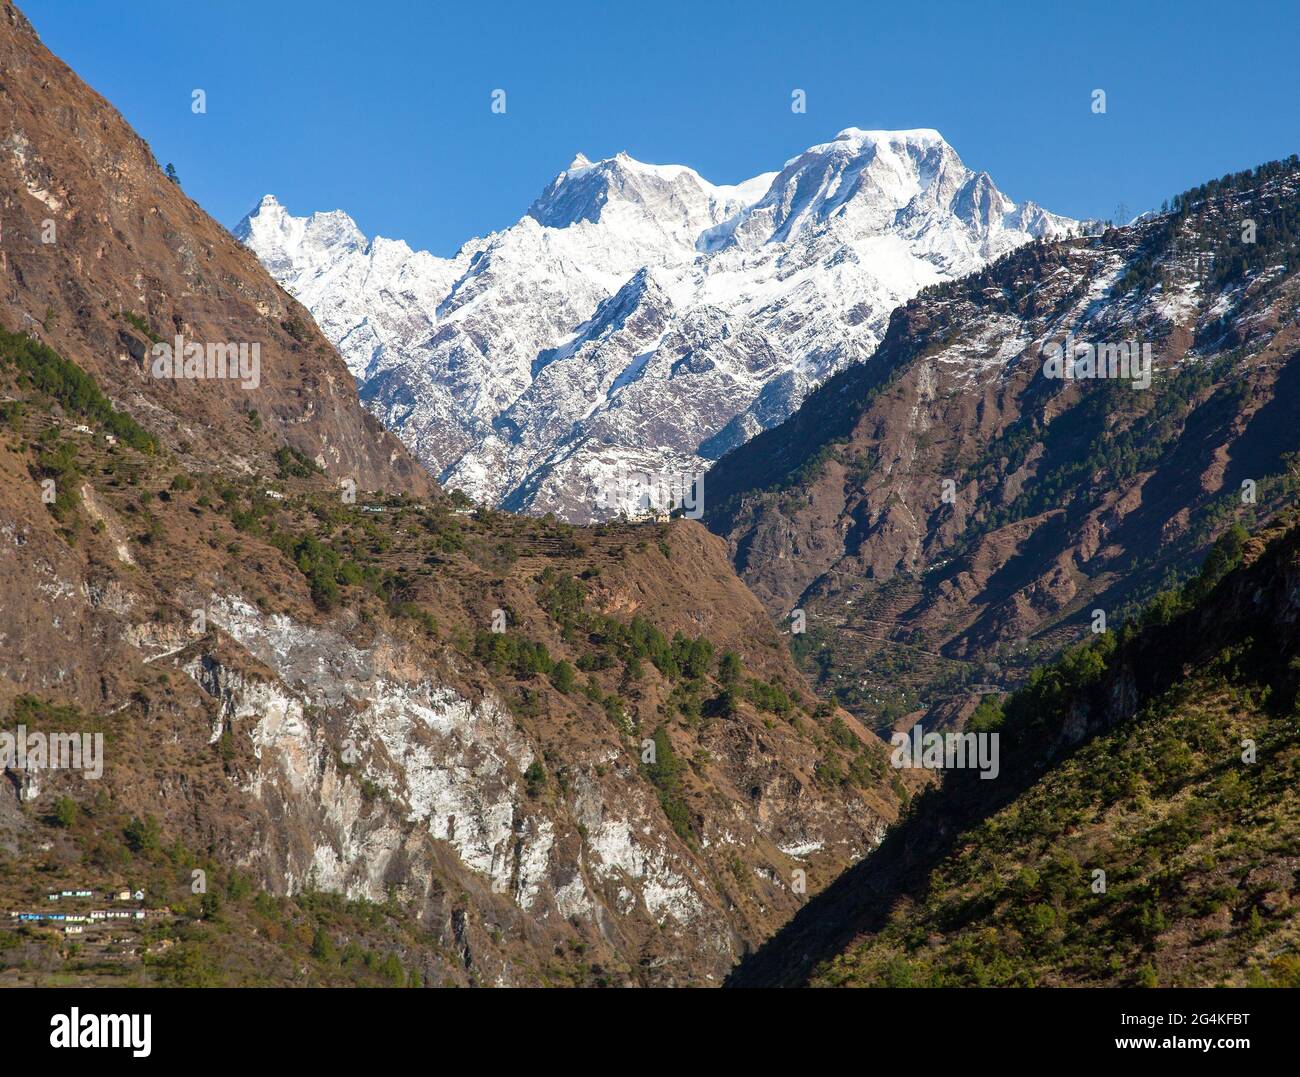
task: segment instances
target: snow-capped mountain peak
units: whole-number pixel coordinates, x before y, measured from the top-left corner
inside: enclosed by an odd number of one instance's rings
[[[669,242],[692,249],[699,233],[744,209],[744,197],[757,195],[752,186],[725,187],[711,184],[689,167],[678,165],[658,165],[641,162],[622,151],[612,157],[592,163],[580,152],[568,168],[556,176],[528,210],[528,215],[545,227],[559,229],[583,222],[595,224],[612,213],[623,228],[650,227]]]
[[[271,194],[266,194],[259,203],[234,229],[234,234],[257,252],[268,269],[277,276],[308,260],[317,265],[329,265],[353,251],[364,251],[367,245],[366,238],[349,215],[341,210],[315,213],[305,219],[291,216],[282,204]]]
[[[278,279],[309,307],[359,380],[364,401],[446,482],[483,501],[584,520],[617,512],[619,499],[606,497],[612,477],[632,471],[700,471],[715,457],[790,414],[810,389],[843,366],[869,358],[893,308],[930,283],[967,273],[1021,243],[1070,231],[1076,223],[1004,196],[986,173],[971,171],[936,130],[876,131],[849,128],[787,160],[782,168],[733,185],[715,185],[687,166],[646,164],[624,153],[593,162],[580,152],[555,176],[516,225],[466,242],[453,258],[442,258],[378,236],[369,241],[342,211],[295,217],[269,195],[235,229]]]
[[[847,128],[829,142],[814,146],[787,162],[763,197],[706,241],[711,250],[735,243],[749,249],[770,242],[786,243],[799,234],[821,228],[828,221],[839,217],[852,235],[861,238],[908,226],[919,232],[933,217],[954,217],[970,226],[977,243],[1004,226],[1004,218],[1017,207],[994,186],[987,173],[972,173],[942,136],[933,129],[882,131]],[[1058,217],[1058,232],[1064,232],[1074,223]],[[1045,219],[1039,227],[1048,230]]]

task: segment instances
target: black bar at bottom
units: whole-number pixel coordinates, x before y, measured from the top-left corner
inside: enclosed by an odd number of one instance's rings
[[[1255,1061],[1289,1056],[1294,995],[1278,990],[932,990],[797,991],[325,990],[204,990],[40,989],[6,991],[2,997],[8,1016],[7,1057],[89,1065],[110,1054],[131,1065],[241,1062],[342,1063],[401,1064],[392,1053],[420,1043],[430,1062],[452,1063],[447,1051],[482,1051],[483,1061],[536,1063],[545,1058],[638,1058],[656,1043],[666,1050],[663,1060],[712,1056],[733,1064],[749,1058],[768,1069],[779,1056],[813,1063],[835,1042],[866,1065],[910,1051],[926,1063],[998,1056],[1076,1061],[1143,1056],[1177,1058],[1180,1066],[1198,1057],[1220,1068],[1242,1054]]]

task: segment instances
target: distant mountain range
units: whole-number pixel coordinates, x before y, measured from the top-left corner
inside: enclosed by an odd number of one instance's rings
[[[693,475],[748,438],[790,416],[811,389],[839,370],[870,357],[883,335],[892,310],[927,285],[964,275],[1034,238],[1056,238],[1079,230],[1079,223],[1004,196],[986,173],[972,171],[934,130],[846,131],[735,187],[712,185],[688,167],[643,164],[623,154],[594,163],[579,154],[511,228],[466,242],[454,258],[441,258],[380,236],[370,240],[340,210],[296,218],[269,195],[234,230],[278,280],[307,306],[354,373],[366,406],[446,484],[488,504],[580,522],[646,508],[623,474]]]

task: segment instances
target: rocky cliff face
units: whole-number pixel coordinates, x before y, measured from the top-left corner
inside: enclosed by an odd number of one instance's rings
[[[897,311],[874,357],[828,381],[789,421],[727,456],[707,474],[706,523],[729,540],[738,570],[776,617],[803,609],[809,627],[800,647],[821,666],[822,684],[883,729],[907,711],[957,691],[1013,685],[1031,663],[1102,624],[1098,612],[1116,623],[1153,590],[1193,569],[1211,540],[1231,519],[1263,520],[1295,495],[1297,290],[1294,209],[1298,178],[1293,160],[1212,183],[1177,199],[1173,210],[1097,236],[1027,246],[964,281],[932,288]],[[883,679],[911,692],[901,706],[875,687]],[[1066,352],[1073,350],[1073,377],[1053,376]]]
[[[104,776],[8,766],[0,793],[0,904],[17,908],[49,880],[106,889],[147,879],[152,900],[173,910],[160,939],[140,940],[109,956],[134,983],[365,983],[382,968],[424,983],[715,983],[815,891],[876,843],[897,808],[878,741],[846,714],[816,701],[762,609],[731,571],[724,544],[693,522],[584,529],[479,510],[443,495],[358,405],[352,378],[301,307],[167,178],[119,117],[43,48],[17,9],[5,4],[0,25],[6,166],[0,353],[0,726],[104,734]],[[186,340],[261,343],[258,384],[154,377],[152,346],[179,334]],[[103,971],[62,944],[26,936],[3,964],[6,983],[50,968],[94,980]],[[191,872],[202,870],[213,888],[192,890]]]
[[[1030,203],[1014,204],[982,173],[973,173],[935,131],[872,132],[850,129],[788,161],[781,169],[731,187],[711,184],[687,167],[647,165],[622,154],[596,164],[579,155],[512,228],[467,242],[453,259],[442,259],[381,237],[368,241],[341,211],[295,217],[269,196],[234,229],[279,280],[307,305],[350,364],[369,408],[447,484],[490,504],[583,522],[647,508],[625,473],[695,475],[723,453],[788,416],[813,386],[874,350],[892,309],[927,284],[962,275],[1034,237],[1061,236],[1076,225]]]

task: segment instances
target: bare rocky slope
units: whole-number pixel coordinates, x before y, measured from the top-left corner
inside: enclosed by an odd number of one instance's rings
[[[788,421],[725,456],[706,476],[706,524],[728,541],[738,571],[777,619],[802,609],[809,631],[795,640],[807,669],[865,721],[883,730],[932,706],[931,721],[958,722],[982,692],[1013,687],[1032,666],[1103,624],[1117,625],[1147,597],[1192,572],[1210,543],[1234,518],[1252,527],[1295,499],[1300,435],[1297,250],[1299,169],[1293,158],[1206,184],[1175,199],[1172,208],[1101,235],[1030,244],[963,280],[930,288],[895,312],[883,341],[872,358],[828,380]],[[1044,373],[1053,346],[1151,345],[1150,386],[1134,388],[1134,379],[1052,378]]]
[[[48,889],[144,887],[150,912],[144,926],[90,931],[76,942],[48,925],[0,923],[2,982],[539,984],[715,984],[818,889],[876,844],[896,812],[900,783],[888,780],[882,744],[850,716],[815,699],[764,611],[734,575],[723,543],[693,522],[584,529],[479,510],[443,493],[359,405],[352,377],[306,313],[239,244],[189,200],[117,114],[42,46],[19,10],[0,8],[1,270],[0,349],[0,729],[104,734],[104,776],[9,767],[0,786],[0,906],[6,912],[43,903]],[[152,346],[175,339],[260,344],[260,383],[154,377]]]

